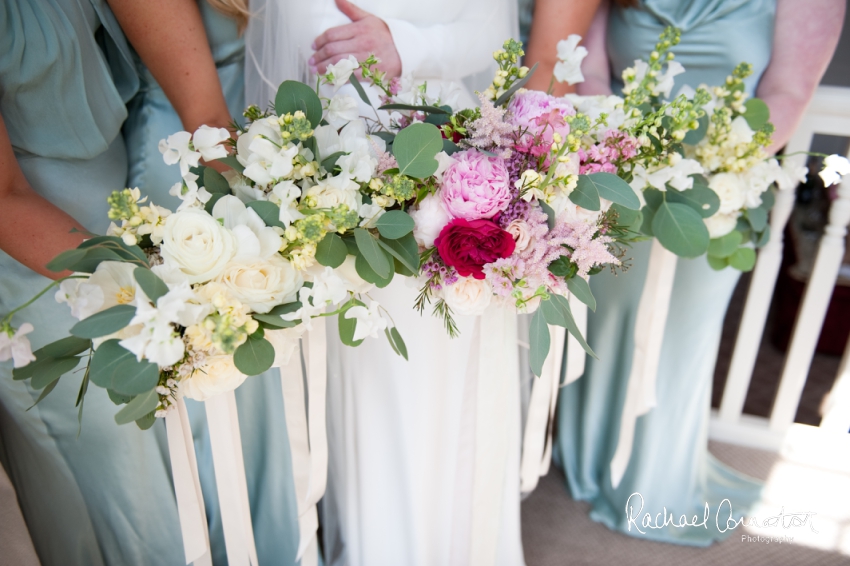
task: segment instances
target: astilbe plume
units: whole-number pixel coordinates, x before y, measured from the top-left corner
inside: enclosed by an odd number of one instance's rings
[[[478,97],[481,103],[480,112],[480,117],[470,123],[469,128],[470,135],[467,141],[473,147],[494,152],[504,159],[510,159],[516,131],[516,127],[505,121],[505,109],[495,107],[487,97],[479,93]]]

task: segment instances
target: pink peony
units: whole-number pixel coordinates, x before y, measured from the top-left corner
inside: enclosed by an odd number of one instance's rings
[[[454,218],[461,218],[466,220],[487,219],[492,218],[509,206],[512,197],[510,189],[508,172],[504,161],[498,157],[490,157],[480,151],[473,149],[456,153],[452,156],[456,161],[446,169],[443,175],[441,196],[447,211]]]
[[[533,91],[529,90],[516,94],[508,105],[509,121],[527,131],[516,144],[518,150],[538,156],[549,153],[553,140],[553,133],[558,132],[564,140],[569,133],[570,129],[565,117],[575,115],[575,110],[571,103],[565,99],[552,96],[539,91]]]

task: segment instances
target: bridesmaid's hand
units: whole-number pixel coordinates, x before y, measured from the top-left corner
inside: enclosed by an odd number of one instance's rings
[[[391,78],[400,76],[402,71],[401,60],[388,27],[383,20],[345,0],[335,0],[337,7],[353,22],[329,29],[316,38],[312,46],[315,52],[308,62],[313,73],[325,73],[327,66],[353,54],[358,61],[364,61],[370,54],[374,54],[381,62],[377,67]]]

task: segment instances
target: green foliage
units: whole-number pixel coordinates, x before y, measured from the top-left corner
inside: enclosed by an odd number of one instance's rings
[[[629,209],[636,210],[640,209],[640,200],[631,186],[618,176],[610,173],[602,172],[598,172],[587,175],[579,175],[578,184],[586,186],[585,190],[590,191],[590,186],[594,188],[598,196],[620,205]]]
[[[740,232],[736,231],[732,231],[724,236],[710,240],[708,251],[708,255],[717,258],[727,258],[732,255],[737,248],[742,244],[742,236]]]
[[[580,175],[575,189],[570,193],[569,198],[572,202],[590,211],[597,211],[601,209],[601,204],[598,191],[593,183],[588,180],[589,175]]]
[[[76,323],[70,330],[71,334],[80,338],[89,339],[110,335],[128,326],[132,318],[135,316],[136,308],[131,305],[117,305],[110,308],[92,315]]]
[[[403,275],[410,276],[418,275],[419,269],[419,258],[418,245],[411,233],[401,238],[392,240],[385,240],[382,238],[378,240],[379,245],[388,253],[396,259],[409,273]]]
[[[145,361],[137,361],[135,355],[121,346],[118,339],[111,339],[102,343],[97,349],[91,359],[89,370],[89,377],[93,383],[103,388],[110,389],[125,395],[137,395],[151,389],[157,385],[159,378],[159,370],[156,364]]]
[[[398,103],[389,103],[378,108],[381,110],[398,110],[420,112],[432,114],[450,114],[451,112],[443,108],[434,106],[424,105],[414,105]]]
[[[730,266],[743,272],[751,271],[755,265],[756,257],[756,253],[754,249],[747,247],[741,247],[736,250],[728,259]]]
[[[693,188],[682,191],[669,188],[666,194],[666,198],[667,202],[683,204],[690,207],[694,210],[703,218],[707,218],[716,213],[720,206],[720,200],[716,193],[708,187],[695,184]]]
[[[371,107],[372,104],[368,97],[359,80],[353,72],[349,78],[349,82],[354,88],[358,94],[362,101]]]
[[[538,63],[535,63],[524,77],[515,82],[494,102],[494,106],[498,107],[508,102],[515,93],[521,88],[526,85],[538,67]]]
[[[586,305],[593,311],[595,312],[596,306],[596,302],[589,285],[587,281],[580,277],[574,277],[567,280],[568,289],[577,299]]]
[[[131,262],[140,265],[147,266],[147,259],[142,249],[137,246],[130,246],[124,243],[121,238],[110,236],[97,236],[82,243],[75,249],[66,251],[61,253],[47,264],[46,268],[57,273],[66,270],[78,272],[93,273],[99,264],[103,261]]]
[[[385,335],[394,352],[408,361],[408,354],[406,346],[401,336],[396,327],[385,328]]]
[[[225,157],[215,161],[225,164],[234,170],[241,175],[244,171],[244,167],[238,160],[235,155],[229,155]]]
[[[754,232],[761,232],[766,228],[768,219],[768,211],[762,207],[746,209],[745,216]]]
[[[234,363],[237,369],[244,374],[250,376],[258,375],[266,371],[272,366],[275,356],[274,347],[264,337],[264,332],[260,328],[258,331],[250,335],[247,340],[236,349],[233,357]]]
[[[566,256],[560,256],[549,264],[548,269],[555,276],[564,278],[569,280],[574,277],[578,271],[578,266]]]
[[[658,209],[652,221],[652,232],[661,244],[667,249],[680,257],[693,258],[704,254],[708,249],[710,238],[708,231],[699,213],[687,205],[676,203],[664,202]]]
[[[537,201],[541,208],[547,215],[547,225],[550,231],[555,227],[556,221],[556,215],[554,210],[552,207],[542,200]]]
[[[323,111],[321,102],[315,91],[307,85],[297,81],[287,80],[282,83],[279,88],[275,100],[275,111],[278,116],[283,116],[289,113],[293,114],[298,111],[303,112],[313,128],[317,127],[321,123]]]
[[[285,228],[285,226],[279,221],[280,213],[280,208],[272,202],[259,200],[247,203],[247,207],[254,210],[267,226]]]
[[[146,296],[155,304],[157,300],[168,292],[168,288],[164,281],[149,269],[142,267],[137,267],[133,273],[135,279]]]
[[[353,318],[345,318],[344,314],[352,307],[357,306],[366,306],[362,302],[352,297],[343,307],[338,316],[338,329],[341,342],[345,345],[355,347],[361,344],[363,340],[354,341],[353,338],[356,328],[357,320]]]
[[[335,233],[329,232],[317,245],[315,257],[317,262],[322,265],[337,268],[344,262],[348,253],[347,247],[340,236]]]
[[[387,256],[379,246],[379,252],[383,258],[387,261],[387,265],[389,270],[387,276],[383,277],[376,273],[370,264],[362,254],[357,254],[355,261],[355,267],[356,271],[361,278],[370,283],[374,284],[379,288],[384,288],[389,285],[393,278],[392,259]]]
[[[548,301],[543,301],[550,303],[557,308],[560,314],[559,322],[554,324],[565,327],[570,334],[575,338],[586,352],[594,358],[599,359],[587,343],[585,339],[582,335],[573,317],[568,299],[560,295],[553,294]]]
[[[706,113],[698,119],[698,127],[689,131],[681,142],[688,145],[696,145],[704,138],[707,132],[710,120],[708,115]]]
[[[541,375],[544,362],[549,353],[551,339],[547,321],[545,318],[544,311],[553,308],[548,300],[541,302],[540,306],[533,316],[530,324],[529,333],[529,342],[530,346],[529,361],[532,372],[537,376]]]
[[[757,98],[751,98],[745,102],[745,110],[743,115],[751,129],[755,131],[759,130],[769,122],[770,116],[769,108],[765,102]]]
[[[443,149],[442,134],[433,124],[417,123],[403,129],[396,135],[392,148],[392,152],[398,162],[400,174],[419,179],[423,179],[434,174],[439,166],[434,156]]]
[[[69,336],[46,345],[33,353],[37,360],[21,368],[14,368],[12,374],[14,380],[23,380],[32,377],[41,370],[44,365],[57,359],[73,357],[89,349],[92,343],[91,340],[81,338],[74,336]]]
[[[40,363],[36,361],[33,365],[37,364],[36,370],[32,377],[31,382],[32,387],[37,390],[44,388],[60,378],[60,377],[76,368],[80,361],[80,357],[64,357],[47,359]]]
[[[231,194],[231,189],[226,179],[217,171],[210,167],[205,167],[203,173],[203,187],[209,192],[215,194],[215,193],[225,195]]]
[[[377,242],[376,238],[363,228],[357,228],[353,230],[358,250],[369,266],[379,278],[384,279],[392,275],[391,263]]]
[[[133,422],[143,418],[154,411],[160,402],[159,396],[155,390],[152,389],[138,395],[128,402],[115,416],[116,423],[120,425]]]
[[[338,151],[322,159],[321,166],[327,171],[332,172],[336,165],[337,160],[345,154],[346,152]]]
[[[399,210],[393,210],[383,213],[377,220],[375,225],[382,237],[391,240],[399,239],[411,233],[415,225],[413,218],[406,212]]]

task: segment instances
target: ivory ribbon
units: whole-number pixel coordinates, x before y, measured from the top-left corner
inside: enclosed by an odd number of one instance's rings
[[[612,486],[618,487],[626,471],[632,453],[637,418],[649,412],[656,404],[656,383],[663,340],[675,275],[677,256],[662,247],[658,241],[654,239],[650,256],[648,270],[635,321],[632,363],[621,420],[618,444],[610,465]]]
[[[168,444],[172,470],[172,474],[184,548],[186,564],[195,564],[195,566],[212,566],[208,529],[205,508],[200,485],[197,463],[185,401],[180,397],[176,402],[174,408],[168,412],[165,418]]]
[[[259,566],[257,556],[253,532],[241,440],[234,391],[215,396],[205,401],[216,482],[228,561],[229,566]]]
[[[516,327],[516,315],[507,309],[491,307],[477,320],[474,340],[478,342],[478,363],[469,366],[472,371],[466,378],[476,380],[475,455],[473,476],[470,557],[468,564],[479,566],[495,565],[502,517],[501,507],[504,495],[505,479],[510,440],[509,415],[514,413],[510,409],[510,403],[518,401],[519,384],[515,379],[518,369]]]
[[[317,503],[324,494],[327,480],[328,451],[325,416],[327,371],[326,327],[324,318],[313,319],[313,328],[302,341],[307,372],[307,397],[305,406],[304,380],[300,356],[296,356],[280,369],[287,429],[289,438],[299,519],[299,543],[297,559],[301,561],[301,566],[316,566],[318,562],[318,522]]]

